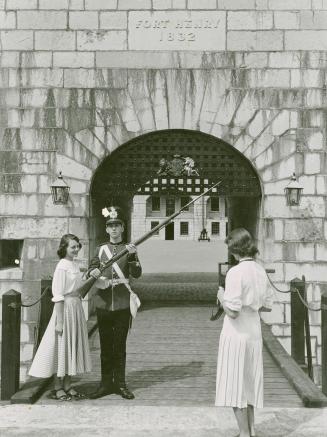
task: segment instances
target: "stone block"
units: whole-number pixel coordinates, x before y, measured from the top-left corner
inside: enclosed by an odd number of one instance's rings
[[[92,170],[84,165],[77,162],[73,159],[69,158],[65,155],[57,154],[57,167],[61,169],[63,176],[68,175],[68,176],[73,174],[75,178],[86,181],[90,181],[93,174]]]
[[[69,15],[69,28],[72,29],[98,29],[99,25],[98,14],[98,12],[94,11],[80,11],[76,12],[70,12]]]
[[[327,50],[327,30],[297,30],[299,31],[285,30],[285,50]]]
[[[5,0],[0,0],[0,10],[6,9],[5,8]]]
[[[22,362],[30,361],[33,357],[33,344],[25,343],[26,344],[22,343],[20,349],[20,358]]]
[[[70,88],[94,88],[96,81],[96,71],[93,69],[66,69],[64,72],[64,86]]]
[[[6,5],[6,9],[9,10],[16,10],[27,9],[25,10],[32,9],[37,9],[37,0],[7,0]]]
[[[83,239],[87,239],[88,237],[88,219],[84,218],[69,218],[69,224],[68,226],[69,232],[79,236],[79,238]]]
[[[251,53],[245,53],[243,54],[241,63],[237,64],[237,52],[235,62],[236,66],[250,68],[266,68],[268,65],[268,55],[267,53],[259,52],[255,52]]]
[[[271,124],[271,133],[274,135],[279,136],[285,133],[290,127],[290,115],[289,111],[285,110],[282,110],[274,119]]]
[[[301,87],[303,88],[316,87],[318,88],[323,86],[324,80],[323,74],[321,70],[310,69],[305,71],[303,70],[291,70],[291,87]]]
[[[306,153],[304,156],[304,168],[305,174],[319,174],[321,170],[321,154],[319,153]]]
[[[33,68],[35,69],[21,70],[23,71],[10,69],[9,84],[10,87],[39,87],[41,83],[43,87],[63,87],[63,69],[51,69]]]
[[[273,13],[267,11],[263,12],[255,11],[238,11],[236,12],[228,12],[227,17],[227,30],[256,30],[273,29]]]
[[[269,0],[268,6],[269,5],[269,10],[299,10],[306,9],[310,10],[311,8],[311,0],[289,0],[286,2],[283,0]]]
[[[39,9],[60,9],[64,10],[71,9],[80,9],[80,10],[84,9],[84,0],[56,0],[55,2],[52,0],[39,0]]]
[[[274,21],[275,29],[300,29],[300,19],[299,12],[275,12],[274,15]]]
[[[307,140],[306,144],[310,151],[322,150],[324,147],[324,142],[323,133],[320,131],[314,131],[310,134],[312,135],[308,135],[306,140]]]
[[[217,3],[216,5],[216,0],[201,0],[201,2],[200,2],[197,0],[188,0],[188,9],[204,9],[202,10],[208,9],[208,10],[212,9],[216,9]]]
[[[250,77],[250,81],[249,86],[252,88],[263,88],[267,87],[269,88],[273,87],[284,88],[289,88],[290,82],[290,71],[287,69],[263,69],[261,70],[251,70]]]
[[[78,50],[84,50],[88,51],[93,50],[125,50],[127,47],[127,35],[126,31],[119,30],[115,30],[111,31],[102,30],[100,31],[77,31],[77,46]]]
[[[118,0],[118,9],[127,10],[132,10],[147,9],[151,9],[152,5],[151,4],[151,0]]]
[[[288,52],[276,52],[272,53],[269,53],[269,61],[268,63],[269,67],[274,68],[300,68],[300,55],[296,53]]]
[[[283,308],[281,305],[275,304],[274,304],[271,312],[267,313],[262,313],[261,316],[264,321],[269,324],[276,324],[274,323],[282,324],[284,319],[283,314]]]
[[[283,31],[268,31],[229,31],[227,35],[227,50],[236,51],[236,50],[255,51],[274,51],[283,50]]]
[[[186,0],[172,0],[172,8],[175,9],[185,9],[186,7]],[[157,0],[153,0],[155,1]]]
[[[2,50],[33,50],[33,31],[13,30],[9,31],[0,31],[0,37],[2,45]]]
[[[304,92],[304,105],[307,107],[320,108],[323,104],[323,98],[324,98],[322,89],[306,89]]]
[[[300,28],[303,29],[317,29],[326,30],[327,11],[323,11],[321,10],[316,12],[314,11],[301,11],[300,14]]]
[[[16,16],[15,12],[10,11],[10,12],[1,11],[0,14],[0,29],[15,29],[16,27]]]
[[[303,175],[298,178],[299,183],[302,185],[303,189],[303,195],[312,195],[316,194],[316,192],[315,187],[316,189],[316,176],[309,176]],[[322,193],[317,193],[317,194],[321,194]]]
[[[317,194],[320,195],[326,195],[327,189],[327,176],[319,175],[317,176],[316,177],[316,186]]]
[[[53,52],[53,68],[59,67],[64,68],[93,68],[95,65],[95,54],[90,52]]]
[[[256,8],[255,3],[257,2],[254,0],[218,0],[218,9],[223,9],[232,10],[236,9],[237,10],[250,9],[252,10]]]
[[[127,12],[121,11],[117,12],[101,12],[100,15],[100,28],[103,29],[127,29]]]
[[[67,13],[63,11],[17,11],[17,28],[20,29],[66,29],[67,25]]]
[[[4,268],[0,269],[0,280],[4,280],[9,281],[9,280],[13,281],[17,280],[21,280],[23,276],[23,272],[22,268],[24,267],[12,267],[8,268]],[[7,291],[11,288],[8,289],[4,291]],[[13,238],[16,239],[16,238],[17,237]]]
[[[19,374],[20,382],[23,383],[27,381],[28,377],[28,375],[29,365],[25,365],[21,363],[20,365]]]
[[[16,238],[19,239],[23,239],[27,237],[32,238],[60,238],[65,233],[67,233],[68,225],[67,217],[61,218],[56,217],[46,218],[38,218],[24,217],[26,218],[19,217],[15,219],[15,223],[10,223],[14,221],[10,218],[2,218],[1,238],[6,239]]]
[[[171,9],[172,7],[172,0],[153,0],[153,9],[160,9],[164,10]]]
[[[18,68],[19,64],[19,52],[13,52],[15,51],[9,52],[3,51],[1,54],[1,67],[4,75],[5,70],[4,69],[9,67]]]
[[[23,68],[28,68],[26,69],[35,68],[51,68],[52,66],[52,53],[50,52],[44,52],[40,51],[42,52],[25,52],[27,53],[22,52],[21,55],[20,66]],[[17,69],[18,65],[16,65]]]
[[[317,9],[320,10],[324,9],[323,4],[324,4],[324,0],[312,0],[312,8],[313,10]]]
[[[284,241],[290,240],[303,241],[315,241],[319,240],[323,238],[323,224],[321,219],[317,218],[298,218],[294,219],[289,219],[285,220],[284,227]]]
[[[62,50],[63,48],[67,51],[68,50],[75,50],[76,40],[76,36],[75,32],[66,30],[68,31],[35,31],[35,50]]]
[[[20,102],[20,95],[19,90],[15,89],[0,89],[0,107],[8,108],[11,107],[15,107],[19,106]]]
[[[22,193],[32,193],[34,194],[38,192],[38,177],[35,175],[23,175],[21,180],[22,188]]]
[[[117,7],[118,0],[85,0],[85,9],[88,10],[107,10],[116,9]]]

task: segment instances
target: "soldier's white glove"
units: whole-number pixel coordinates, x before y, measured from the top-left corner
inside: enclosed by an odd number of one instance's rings
[[[136,246],[132,243],[130,243],[126,245],[126,249],[128,250],[129,254],[133,254],[137,253],[137,251]]]

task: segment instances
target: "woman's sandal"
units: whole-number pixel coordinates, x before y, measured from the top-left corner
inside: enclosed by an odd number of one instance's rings
[[[70,387],[70,388],[66,390],[66,392],[72,399],[79,400],[86,399],[86,395],[78,391],[73,387]]]
[[[67,393],[66,392],[65,390],[61,388],[62,389],[53,390],[50,392],[49,397],[52,399],[60,401],[70,401],[72,398],[71,394]],[[62,394],[61,395],[58,393],[62,392]]]

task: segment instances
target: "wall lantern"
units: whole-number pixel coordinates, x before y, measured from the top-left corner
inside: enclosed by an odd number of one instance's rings
[[[62,205],[67,204],[68,200],[69,192],[70,188],[65,182],[62,177],[62,172],[60,171],[58,176],[54,183],[51,186],[51,190],[53,202],[55,204],[60,204]]]
[[[291,182],[286,186],[285,191],[287,201],[287,205],[293,206],[298,205],[300,204],[300,200],[303,189],[303,188],[299,183],[296,178],[295,174],[294,172],[291,178]]]

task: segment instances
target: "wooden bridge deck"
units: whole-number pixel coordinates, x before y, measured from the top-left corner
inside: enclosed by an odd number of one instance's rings
[[[214,322],[210,321],[211,309],[208,305],[171,305],[162,306],[146,306],[138,314],[128,338],[127,361],[127,383],[136,395],[135,401],[126,401],[116,395],[107,396],[94,402],[103,402],[116,405],[129,402],[133,405],[214,406],[217,353],[219,337],[223,319]],[[266,407],[299,407],[304,405],[298,395],[273,360],[268,351],[264,349],[264,398]],[[90,338],[93,367],[92,373],[76,380],[81,390],[88,392],[93,391],[96,387],[100,377],[100,356],[98,332],[96,331]],[[45,394],[39,403],[51,403]]]

